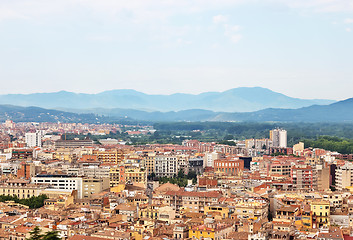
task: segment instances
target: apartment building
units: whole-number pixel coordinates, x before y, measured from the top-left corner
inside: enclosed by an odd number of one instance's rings
[[[82,183],[82,190],[83,198],[90,198],[92,195],[97,194],[105,190],[109,189],[109,178],[83,178]]]
[[[316,175],[313,170],[311,166],[296,166],[291,168],[291,176],[293,187],[293,189],[297,190],[306,191],[310,191],[314,190],[317,186],[316,187],[317,182]]]
[[[75,177],[67,175],[48,175],[44,174],[42,175],[38,175],[32,178],[32,183],[37,184],[44,184],[49,185],[50,188],[68,190],[77,190],[78,198],[82,198],[83,197],[82,188],[82,178],[80,177]]]
[[[346,162],[345,165],[341,166],[340,167],[336,169],[336,189],[338,190],[342,190],[353,185],[353,164],[349,162]]]
[[[180,168],[178,160],[178,157],[175,155],[157,155],[155,158],[155,171],[156,176],[161,177],[171,177],[175,176],[178,172]]]

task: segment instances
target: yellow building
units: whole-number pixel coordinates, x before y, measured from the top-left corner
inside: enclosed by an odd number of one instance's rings
[[[43,193],[41,193],[45,188],[44,186],[40,186],[33,184],[28,183],[26,180],[17,179],[19,180],[14,180],[10,181],[6,184],[0,185],[0,195],[5,195],[16,196],[20,199],[28,198],[41,195]]]
[[[155,159],[156,153],[148,153],[146,157],[145,155],[143,159],[144,166],[147,172],[147,174],[150,174],[156,170],[154,170],[155,166]]]
[[[307,229],[311,229],[312,227],[312,219],[311,206],[309,205],[304,205],[302,209],[301,210],[300,214],[296,217],[295,225]]]
[[[191,227],[189,227],[189,238],[194,239],[200,239],[198,240],[205,239],[210,239],[214,240],[225,239],[233,230],[234,232],[234,227],[230,224],[210,224],[206,225],[202,225]]]
[[[82,182],[83,198],[90,198],[92,195],[97,194],[105,190],[109,189],[109,178],[83,178]]]
[[[125,182],[125,167],[123,166],[112,166],[110,169],[110,187],[114,187],[119,185],[120,184],[124,184]]]
[[[147,177],[146,172],[145,170],[140,168],[141,167],[133,166],[125,166],[125,179],[126,183],[140,183],[145,185],[147,182]]]
[[[111,163],[116,164],[120,163],[123,159],[124,158],[124,154],[123,151],[115,149],[114,150],[106,151],[99,151],[97,150],[93,151],[93,154],[96,155],[99,161],[105,163]]]
[[[330,224],[329,220],[330,212],[330,205],[329,201],[314,201],[312,202],[311,202],[312,222],[312,227],[315,228],[328,227]]]
[[[205,206],[205,207],[204,211],[205,215],[211,215],[215,214],[220,216],[223,220],[224,219],[229,217],[229,207],[227,205],[223,204],[216,204],[218,205]]]
[[[260,219],[266,219],[268,214],[268,205],[267,203],[257,202],[240,202],[235,205],[234,212],[234,214],[240,219],[251,219],[255,220]]]

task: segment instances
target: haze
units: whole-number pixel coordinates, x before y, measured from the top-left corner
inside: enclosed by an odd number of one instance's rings
[[[139,0],[134,1],[94,0],[16,0],[1,0],[0,5],[0,64],[1,94],[16,93],[50,92],[64,90],[77,92],[94,93],[112,89],[133,89],[152,94],[168,94],[177,92],[194,93],[209,91],[222,91],[232,88],[244,86],[262,86],[293,97],[308,98],[343,99],[353,97],[351,90],[353,86],[353,2],[344,0],[217,0],[179,0],[175,1]]]

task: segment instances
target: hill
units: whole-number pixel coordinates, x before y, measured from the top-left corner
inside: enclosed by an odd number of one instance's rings
[[[336,101],[330,100],[316,99],[310,100],[306,99],[292,98],[280,93],[275,92],[265,88],[256,87],[250,88],[241,87],[222,92],[207,92],[195,95],[179,93],[170,95],[151,95],[133,90],[117,90],[107,91],[96,94],[90,94],[76,93],[63,91],[51,93],[15,94],[0,95],[0,104],[10,104],[20,106],[35,106],[45,108],[66,110],[73,109],[113,108],[142,110],[145,111],[159,111],[163,112],[174,111],[179,111],[191,109],[200,109],[218,112],[248,112],[260,110],[268,108],[283,108],[294,109],[309,106],[316,104],[321,105],[329,104]]]
[[[353,122],[353,98],[327,105],[317,105],[296,109],[279,109],[271,108],[258,111],[241,113],[241,112],[230,113],[226,112],[215,112],[208,110],[194,109],[179,111],[160,112],[160,111],[151,112],[131,109],[121,109],[117,108],[109,109],[100,108],[79,110],[81,109],[71,109],[71,112],[47,109],[35,107],[22,107],[10,105],[0,105],[0,121],[11,119],[17,121],[58,122],[56,121],[67,122],[84,122],[93,123],[97,122],[128,121],[132,120],[157,122],[174,121],[216,121],[223,122],[227,121],[260,122]]]
[[[75,122],[96,123],[104,120],[105,118],[96,115],[91,113],[85,114],[80,114],[74,113],[55,110],[45,109],[37,107],[24,107],[9,105],[0,105],[0,121],[4,121],[8,119],[18,122]]]

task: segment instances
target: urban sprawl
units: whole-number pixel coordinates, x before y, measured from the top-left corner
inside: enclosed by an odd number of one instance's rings
[[[226,145],[192,139],[183,141],[181,145],[163,144],[132,145],[119,139],[103,138],[111,132],[121,132],[124,126],[117,124],[40,123],[16,123],[8,120],[0,127],[0,162],[1,170],[0,197],[0,239],[18,240],[33,239],[36,233],[70,240],[145,239],[210,239],[214,240],[229,239],[260,240],[283,239],[353,239],[353,172],[352,155],[346,155],[321,149],[305,148],[301,141],[292,147],[287,147],[287,132],[283,129],[273,129],[266,139],[234,140],[234,144]],[[128,135],[137,136],[156,132],[151,126],[130,126],[132,130],[126,131]],[[86,137],[67,139],[68,134],[78,134]],[[90,139],[92,135],[103,136],[99,141]]]

